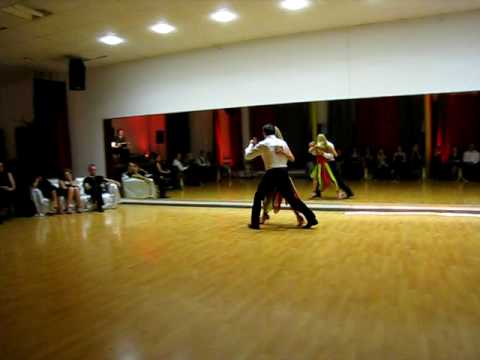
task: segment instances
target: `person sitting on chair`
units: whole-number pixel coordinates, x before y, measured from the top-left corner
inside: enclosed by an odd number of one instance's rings
[[[178,153],[174,160],[173,159],[172,166],[173,167],[176,177],[175,175],[176,181],[176,187],[180,189],[183,189],[184,185],[184,172],[189,168],[188,166],[184,166],[181,160],[182,160],[182,154]]]
[[[160,198],[169,198],[166,194],[166,189],[168,185],[168,180],[171,175],[171,171],[165,168],[164,167],[161,155],[157,154],[152,169],[153,178],[159,189],[160,195],[159,193]]]
[[[412,151],[410,157],[410,178],[416,180],[422,178],[423,165],[423,159],[421,154],[420,153],[419,146],[420,145],[416,144],[412,147]]]
[[[0,161],[0,224],[6,216],[7,217],[10,208],[13,202],[13,195],[16,189],[16,185],[15,180],[12,174],[6,170],[4,163]]]
[[[475,148],[475,144],[470,144],[467,151],[464,152],[463,157],[463,175],[466,180],[476,180],[478,176],[479,169],[480,163],[480,154]]]
[[[76,206],[76,210],[79,214],[84,208],[80,195],[80,186],[74,178],[70,169],[65,169],[64,171],[63,178],[59,182],[59,194],[66,199],[66,212],[70,215],[73,211],[73,202],[75,199]]]
[[[53,205],[53,208],[57,214],[63,214],[63,209],[62,209],[59,197],[59,189],[55,186],[47,179],[43,176],[37,176],[32,184],[33,188],[39,189],[44,197],[51,200]]]
[[[95,164],[90,164],[88,167],[88,171],[89,175],[84,179],[83,184],[85,191],[85,193],[91,195],[93,201],[97,207],[97,211],[102,212],[104,211],[103,208],[104,203],[102,193],[107,192],[106,184],[111,183],[115,184],[119,187],[121,186],[120,183],[114,180],[106,178],[97,174],[97,169]]]
[[[380,148],[377,153],[377,163],[376,178],[386,180],[384,179],[388,179],[389,175],[389,166],[387,161],[387,157],[383,149],[384,148]]]
[[[198,157],[197,157],[195,161],[199,171],[200,181],[205,182],[210,178],[211,170],[212,166],[206,155],[205,151],[201,150]]]
[[[458,181],[463,180],[462,169],[462,157],[459,152],[457,147],[453,147],[451,153],[449,157],[448,163],[450,175],[452,180]]]
[[[406,163],[407,165],[407,159],[406,155],[401,146],[398,146],[396,151],[393,156],[392,173],[394,180],[399,180],[403,178],[405,173]]]

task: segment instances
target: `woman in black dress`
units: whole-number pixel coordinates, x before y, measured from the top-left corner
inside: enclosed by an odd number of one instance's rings
[[[16,184],[13,175],[7,171],[3,162],[0,162],[0,223],[7,216],[9,209],[13,202],[13,196],[16,188]]]
[[[63,214],[63,210],[60,203],[58,193],[59,189],[55,186],[43,176],[37,176],[32,184],[33,188],[37,188],[41,191],[43,196],[51,200],[53,205],[53,207],[58,214]]]

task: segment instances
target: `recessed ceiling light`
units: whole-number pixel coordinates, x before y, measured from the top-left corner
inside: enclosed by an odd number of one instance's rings
[[[283,0],[280,2],[280,6],[285,9],[293,11],[300,10],[309,6],[310,4],[310,0]]]
[[[165,22],[161,22],[157,24],[150,27],[151,30],[157,33],[163,34],[167,34],[175,31],[176,29],[175,27]]]
[[[210,18],[215,21],[224,23],[232,21],[238,18],[238,15],[233,12],[229,10],[224,8],[225,9],[220,9],[210,15]]]
[[[123,43],[125,40],[122,38],[121,38],[114,34],[109,34],[98,39],[99,41],[108,45],[117,45]]]

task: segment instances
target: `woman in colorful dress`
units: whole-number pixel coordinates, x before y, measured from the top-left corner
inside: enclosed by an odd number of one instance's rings
[[[261,218],[260,223],[263,224],[269,219],[269,212],[273,210],[274,213],[279,213],[283,199],[279,191],[273,191],[267,195],[263,202],[263,212]],[[298,212],[292,209],[297,219],[297,224],[300,228],[304,224],[305,220]],[[279,128],[275,126],[275,136],[280,139],[284,139],[282,134]],[[290,151],[284,155],[286,155],[289,161],[294,161],[295,159],[292,153]],[[299,197],[296,189],[294,185],[293,181],[290,176],[290,180],[295,191],[295,196]]]
[[[319,134],[317,137],[317,141],[309,143],[309,153],[315,156],[316,160],[316,164],[310,174],[313,186],[312,198],[321,197],[321,192],[325,191],[331,184],[334,184],[337,194],[337,198],[342,199],[346,197],[345,193],[341,191],[336,178],[329,164],[329,161],[333,161],[337,155],[334,146],[329,142],[324,134]]]

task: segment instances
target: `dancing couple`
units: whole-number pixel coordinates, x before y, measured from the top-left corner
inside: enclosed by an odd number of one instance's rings
[[[305,216],[307,223],[301,227],[307,229],[319,224],[314,214],[303,202],[299,197],[288,174],[287,161],[294,161],[294,157],[287,144],[281,137],[280,130],[271,124],[267,124],[263,126],[264,140],[259,142],[253,137],[245,151],[245,160],[251,160],[259,156],[263,159],[266,172],[262,178],[255,194],[251,215],[251,221],[249,225],[250,229],[260,229],[260,215],[262,208],[262,201],[264,206],[264,214],[262,217],[262,223],[268,219],[268,210],[272,207],[278,210],[283,198],[288,202],[295,213],[297,217],[297,221],[301,226],[304,221],[300,221],[301,215]]]
[[[313,183],[313,190],[311,198],[321,197],[321,192],[325,191],[331,184],[334,184],[337,194],[337,199],[343,199],[352,197],[354,194],[350,188],[343,180],[338,172],[338,171],[335,159],[338,155],[333,144],[328,140],[324,134],[318,134],[316,142],[311,142],[309,145],[309,151],[316,159],[316,164],[312,170],[310,176]]]

